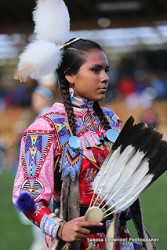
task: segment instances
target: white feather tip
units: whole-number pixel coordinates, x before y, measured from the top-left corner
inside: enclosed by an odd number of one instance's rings
[[[14,77],[18,80],[22,81],[26,81],[28,78],[37,79],[38,79],[52,72],[57,68],[61,61],[62,56],[61,55],[62,51],[61,53],[60,47],[54,44],[46,41],[38,40],[31,43],[25,48],[24,52],[20,55],[19,59],[18,69]]]
[[[33,13],[33,18],[35,25],[35,27],[34,31],[37,35],[38,40],[39,39],[43,39],[52,42],[54,42],[61,45],[62,44],[68,40],[69,40],[70,20],[69,13],[67,8],[63,0],[38,0],[37,5]]]

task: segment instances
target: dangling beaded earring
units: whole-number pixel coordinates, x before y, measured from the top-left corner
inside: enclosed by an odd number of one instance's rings
[[[72,87],[69,88],[70,96],[73,97],[74,95],[74,91]]]

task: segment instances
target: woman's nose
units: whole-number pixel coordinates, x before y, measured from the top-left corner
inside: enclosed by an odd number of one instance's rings
[[[108,74],[104,71],[105,72],[102,72],[101,78],[101,82],[109,83],[107,82],[109,82],[109,78]]]

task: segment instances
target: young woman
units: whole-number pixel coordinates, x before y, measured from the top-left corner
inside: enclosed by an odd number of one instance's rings
[[[72,39],[62,47],[63,58],[57,72],[63,104],[59,103],[55,103],[52,108],[35,120],[35,122],[29,126],[23,135],[20,153],[20,163],[14,185],[13,198],[14,203],[18,206],[31,221],[35,224],[51,239],[59,239],[58,249],[86,249],[105,249],[105,236],[107,228],[112,218],[108,218],[107,223],[88,222],[84,220],[84,215],[90,203],[93,193],[91,184],[109,152],[111,147],[111,143],[110,138],[107,138],[107,130],[111,128],[119,132],[120,128],[120,121],[116,114],[109,109],[100,107],[99,102],[103,100],[108,86],[109,78],[107,73],[109,69],[109,64],[105,53],[101,47],[96,43],[92,41],[83,39]],[[133,242],[127,241],[130,237],[126,227],[126,220],[129,219],[126,213],[120,216],[117,229],[117,238],[121,237],[127,240],[124,242],[117,242],[114,249],[135,249]],[[48,207],[52,198],[54,199],[54,212]],[[49,248],[48,239],[46,243]],[[65,245],[64,242],[71,243]]]

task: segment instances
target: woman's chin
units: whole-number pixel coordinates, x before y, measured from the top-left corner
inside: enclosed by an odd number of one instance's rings
[[[96,100],[94,101],[103,101],[105,98],[105,94],[98,96]]]
[[[101,95],[97,95],[93,97],[94,96],[90,97],[84,98],[89,100],[92,101],[103,101],[105,98],[105,94],[99,94]]]

